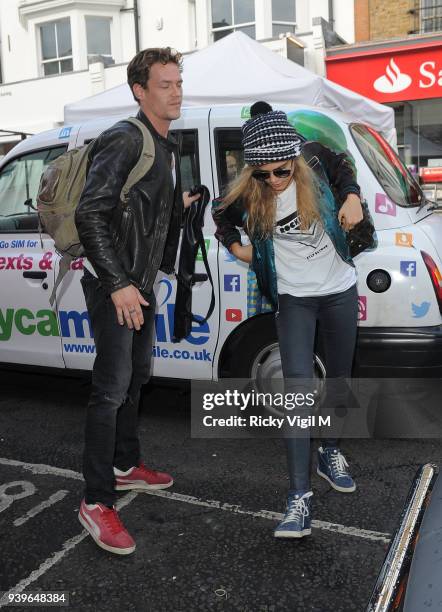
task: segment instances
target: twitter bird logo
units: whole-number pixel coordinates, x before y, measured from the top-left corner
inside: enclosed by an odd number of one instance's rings
[[[424,316],[428,313],[430,306],[430,302],[425,301],[418,305],[412,303],[413,318],[420,318]]]

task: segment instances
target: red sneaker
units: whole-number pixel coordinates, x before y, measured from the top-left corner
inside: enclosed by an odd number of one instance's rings
[[[168,488],[173,484],[173,479],[169,474],[148,469],[142,462],[138,467],[133,467],[129,473],[124,475],[115,474],[116,481],[115,486],[115,490],[156,490]]]
[[[80,522],[83,526],[90,534],[98,546],[110,552],[123,555],[132,553],[136,547],[134,540],[127,531],[121,521],[116,510],[99,503],[87,506],[83,498],[78,517]]]

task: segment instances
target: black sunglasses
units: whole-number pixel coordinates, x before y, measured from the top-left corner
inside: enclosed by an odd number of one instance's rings
[[[292,168],[276,168],[275,170],[269,171],[257,170],[252,173],[252,177],[259,181],[264,182],[270,178],[271,174],[278,178],[285,178],[289,177],[292,171]]]

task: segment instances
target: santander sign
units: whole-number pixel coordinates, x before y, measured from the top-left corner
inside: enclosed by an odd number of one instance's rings
[[[374,83],[373,86],[376,91],[383,93],[395,93],[406,89],[412,84],[412,78],[407,74],[401,73],[393,58],[392,58],[386,68],[385,74],[377,78]]]
[[[387,49],[381,51],[377,50],[370,54],[366,52],[358,54],[332,56],[327,58],[327,78],[366,96],[381,102],[388,102],[438,97],[442,97],[442,44],[438,43],[433,46]]]

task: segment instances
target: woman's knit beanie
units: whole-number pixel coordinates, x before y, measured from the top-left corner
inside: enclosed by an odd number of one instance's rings
[[[274,111],[270,105],[261,101],[253,104],[250,109],[251,117],[242,127],[242,142],[244,149],[244,162],[251,166],[257,166],[278,161],[292,159],[301,155],[301,148],[304,141],[288,121],[286,113],[282,111]]]

